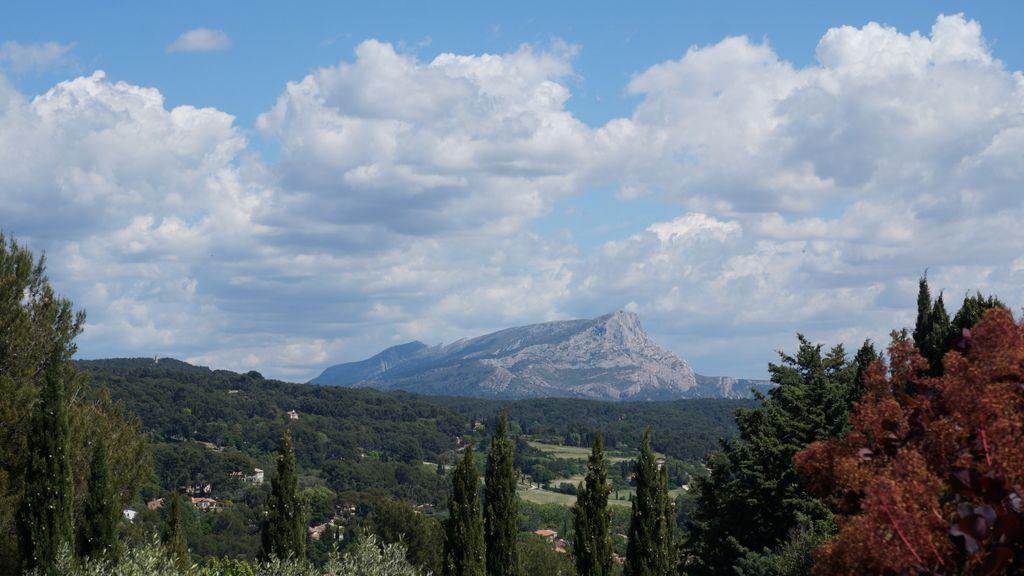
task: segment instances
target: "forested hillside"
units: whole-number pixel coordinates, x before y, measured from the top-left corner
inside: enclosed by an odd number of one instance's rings
[[[422,531],[410,545],[410,554],[423,556],[419,563],[428,567],[439,561],[427,552],[437,536],[435,514],[443,514],[450,483],[448,473],[460,457],[457,451],[467,444],[486,445],[499,411],[508,409],[511,431],[519,441],[515,460],[522,481],[556,490],[560,478],[575,478],[584,463],[530,448],[524,438],[553,445],[590,446],[595,431],[602,430],[608,449],[631,455],[638,449],[644,430],[654,427],[653,448],[667,457],[676,487],[688,481],[701,462],[723,439],[735,436],[734,410],[755,405],[752,400],[686,400],[669,402],[613,403],[572,399],[543,399],[508,401],[419,396],[407,393],[295,384],[265,379],[257,372],[237,373],[194,366],[174,359],[139,358],[80,361],[76,363],[93,387],[106,390],[152,434],[156,479],[144,489],[136,506],[177,491],[230,503],[214,515],[190,511],[185,520],[194,558],[219,556],[254,557],[258,544],[258,519],[263,514],[267,487],[244,482],[243,477],[259,467],[270,478],[275,451],[286,428],[292,432],[301,489],[309,507],[311,526],[335,520],[340,530],[368,530],[409,536],[409,513],[415,504],[428,514],[415,520]],[[565,504],[525,504],[519,524],[525,530],[562,527],[569,519]],[[144,510],[135,531],[142,533],[146,524],[161,530],[168,520],[166,510]],[[627,499],[631,472],[624,461],[613,482]],[[309,553],[322,560],[330,545],[316,542]]]

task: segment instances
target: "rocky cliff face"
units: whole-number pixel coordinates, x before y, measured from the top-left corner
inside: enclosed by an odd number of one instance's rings
[[[368,360],[333,366],[311,382],[323,384],[368,386],[381,389],[399,389],[419,393],[504,398],[547,397],[581,397],[605,400],[662,400],[691,397],[735,397],[744,395],[733,389],[734,379],[698,377],[686,362],[658,345],[643,329],[636,313],[620,311],[594,319],[552,322],[513,328],[436,347],[429,347],[417,342],[389,349]]]

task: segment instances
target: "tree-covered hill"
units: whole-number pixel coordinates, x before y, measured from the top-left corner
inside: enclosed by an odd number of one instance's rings
[[[753,405],[753,401],[721,400],[687,400],[622,404],[578,399],[538,399],[511,401],[425,396],[404,393],[298,384],[265,379],[257,372],[239,373],[194,366],[174,359],[138,358],[78,361],[78,367],[91,376],[92,384],[108,388],[113,399],[124,402],[129,411],[136,413],[158,441],[195,440],[254,453],[273,453],[285,426],[292,428],[300,466],[320,468],[327,459],[359,459],[372,452],[378,459],[411,463],[433,460],[456,447],[456,437],[472,436],[474,422],[486,422],[507,406],[510,419],[519,433],[564,439],[573,444],[588,444],[595,430],[603,430],[607,446],[636,447],[647,426],[656,429],[655,449],[679,459],[700,459],[717,447],[718,439],[734,436],[733,410]],[[295,411],[299,419],[291,421],[287,412]]]

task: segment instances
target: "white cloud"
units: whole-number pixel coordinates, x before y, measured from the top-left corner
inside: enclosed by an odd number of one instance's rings
[[[641,313],[646,328],[704,372],[758,377],[776,349],[792,349],[794,332],[854,345],[911,322],[917,275],[926,269],[951,306],[968,290],[992,291],[1014,306],[1024,301],[1020,280],[1024,211],[1018,195],[1024,171],[1024,78],[994,58],[977,24],[955,16],[939,18],[928,36],[875,25],[827,31],[817,47],[818,64],[799,68],[780,59],[768,45],[732,37],[640,72],[627,88],[642,99],[632,115],[591,129],[566,110],[574,49],[559,45],[480,55],[442,54],[426,63],[372,39],[359,45],[353,58],[289,84],[256,128],[280,145],[280,159],[267,164],[252,152],[233,116],[216,109],[167,108],[158,90],[108,80],[101,72],[62,83],[30,100],[0,79],[0,194],[5,228],[50,254],[51,278],[91,315],[80,349],[92,355],[172,355],[240,370],[304,380],[328,363],[370,355],[385,346],[417,338],[432,344],[520,323],[596,315],[624,306]],[[531,224],[599,184],[618,185],[620,202],[648,194],[673,203],[633,235],[608,239],[590,254],[579,251],[569,230],[539,234]],[[618,214],[584,220],[602,226]]]
[[[296,220],[289,225],[328,235],[338,227],[361,223],[388,233],[420,236],[457,230],[491,230],[499,235],[520,231],[525,223],[547,211],[556,200],[579,191],[579,173],[587,161],[588,129],[563,108],[570,92],[558,81],[569,74],[571,50],[562,48],[548,54],[525,46],[510,54],[471,56],[443,54],[426,64],[398,52],[389,44],[366,40],[356,48],[356,61],[318,70],[298,83],[290,83],[272,110],[258,118],[258,126],[266,135],[279,139],[281,148],[279,208]]]
[[[69,54],[73,48],[74,44],[62,44],[55,42],[24,44],[13,41],[6,41],[0,44],[0,66],[6,66],[18,73],[30,71],[38,71],[67,63]]]
[[[205,28],[196,28],[183,33],[171,44],[166,47],[166,52],[207,52],[224,50],[230,47],[231,43],[230,39],[227,33],[222,30]]]

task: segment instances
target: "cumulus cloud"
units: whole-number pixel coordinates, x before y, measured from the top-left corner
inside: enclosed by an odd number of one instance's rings
[[[951,308],[967,290],[987,289],[1017,303],[1024,296],[1009,265],[1024,248],[1024,239],[1015,223],[1024,217],[1018,194],[1024,150],[1019,146],[1024,120],[1024,77],[993,58],[977,23],[958,16],[939,16],[929,35],[903,33],[877,24],[830,29],[817,45],[818,64],[798,69],[779,59],[769,46],[736,37],[689,51],[679,59],[652,66],[632,79],[628,89],[643,98],[633,115],[600,128],[607,175],[618,175],[625,197],[655,191],[677,200],[687,215],[680,220],[653,225],[646,233],[608,244],[586,269],[589,286],[609,285],[634,296],[636,309],[657,317],[661,311],[684,321],[657,321],[659,329],[680,342],[678,350],[700,349],[708,339],[698,334],[686,339],[687,324],[703,326],[705,335],[724,325],[735,335],[763,332],[775,349],[785,347],[794,331],[814,329],[816,337],[838,339],[883,338],[888,329],[913,322],[907,313],[918,274],[930,267],[933,285],[946,288]],[[687,246],[697,222],[717,222],[699,235],[701,246]],[[726,222],[740,228],[743,234],[721,235]],[[600,301],[600,290],[587,295]]]
[[[228,34],[222,30],[205,28],[196,28],[183,33],[171,44],[166,47],[166,52],[205,52],[220,51],[229,48],[231,43]]]
[[[816,48],[817,63],[799,68],[779,58],[769,44],[731,37],[639,72],[626,88],[641,99],[631,115],[591,128],[567,111],[574,48],[558,44],[483,55],[442,54],[426,62],[379,41],[363,41],[352,58],[288,84],[256,127],[280,146],[280,157],[269,163],[254,153],[230,113],[186,106],[168,109],[158,90],[109,80],[102,72],[61,83],[30,100],[0,79],[0,194],[5,228],[50,254],[51,278],[90,314],[80,350],[89,355],[173,355],[221,367],[305,380],[329,363],[366,356],[388,345],[418,338],[432,344],[516,324],[601,314],[622,307],[637,311],[653,334],[704,372],[760,377],[774,350],[792,348],[794,332],[853,346],[911,322],[917,277],[927,266],[933,286],[946,288],[950,305],[968,290],[983,289],[1014,305],[1023,301],[1024,208],[1017,195],[1024,172],[1024,78],[993,57],[977,22],[943,15],[928,34],[906,33],[875,24],[827,30]],[[619,202],[647,194],[669,201],[662,215],[634,234],[609,238],[590,254],[575,246],[572,229],[539,234],[535,221],[562,208],[567,198],[610,183],[619,187]]]
[[[69,55],[74,46],[73,44],[63,44],[52,42],[24,44],[13,41],[6,41],[0,44],[0,65],[8,67],[18,73],[30,71],[38,71],[67,63]]]
[[[368,224],[389,233],[417,235],[489,229],[496,234],[514,233],[530,220],[546,212],[554,202],[579,190],[580,169],[586,165],[588,129],[564,109],[570,91],[559,81],[571,72],[569,47],[543,53],[526,46],[510,54],[471,56],[443,54],[425,64],[387,44],[368,40],[357,47],[355,61],[316,71],[301,81],[289,85],[272,110],[258,118],[258,126],[264,134],[281,141],[280,185],[276,208],[293,219],[291,228],[309,230],[312,235],[332,234],[339,225]]]

